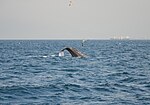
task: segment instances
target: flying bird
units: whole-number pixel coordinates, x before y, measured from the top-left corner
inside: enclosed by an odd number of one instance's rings
[[[71,0],[69,0],[69,6],[70,8],[73,4],[73,1]]]

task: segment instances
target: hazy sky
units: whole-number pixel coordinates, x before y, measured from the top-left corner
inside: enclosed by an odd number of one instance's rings
[[[62,39],[62,38],[66,39],[70,38],[89,39],[89,38],[96,39],[106,39],[110,38],[114,36],[129,36],[130,38],[141,39],[150,39],[150,0],[73,0],[73,4],[72,7],[69,7],[69,0],[0,0],[0,39],[5,39],[9,38],[18,39],[58,39]]]

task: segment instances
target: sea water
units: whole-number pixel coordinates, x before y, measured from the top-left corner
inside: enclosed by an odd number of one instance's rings
[[[88,40],[84,42],[82,47],[82,40],[0,40],[0,104],[15,105],[21,104],[24,105],[32,104],[33,105],[39,104],[50,105],[117,105],[150,105],[150,41],[148,40],[108,40]],[[83,53],[88,56],[85,58],[79,58],[73,57],[66,51],[64,52],[64,56],[59,56],[59,52],[65,47],[72,47],[76,48]]]

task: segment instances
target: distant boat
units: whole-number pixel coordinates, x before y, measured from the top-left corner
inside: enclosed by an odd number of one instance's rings
[[[87,40],[82,40],[82,46],[85,44],[83,43]]]
[[[114,37],[110,39],[112,40],[129,40],[130,39],[129,36],[124,36],[126,37],[121,36],[119,37],[114,36]]]

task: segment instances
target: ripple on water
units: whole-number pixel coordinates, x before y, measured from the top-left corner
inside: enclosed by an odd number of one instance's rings
[[[111,104],[116,105],[120,104],[123,105],[150,105],[150,84],[150,68],[149,70],[150,62],[150,58],[149,56],[150,52],[149,41],[114,41],[106,41],[108,40],[103,41],[99,40],[95,41],[86,41],[83,47],[80,44],[81,41],[76,40],[74,41],[70,40],[66,41],[61,40],[57,41],[56,40],[46,41],[26,41],[2,41],[1,39],[0,44],[0,104],[36,104],[69,105],[107,105]],[[72,57],[68,54],[63,57],[58,57],[58,52],[67,45],[77,48],[89,56],[86,58],[78,58]]]

